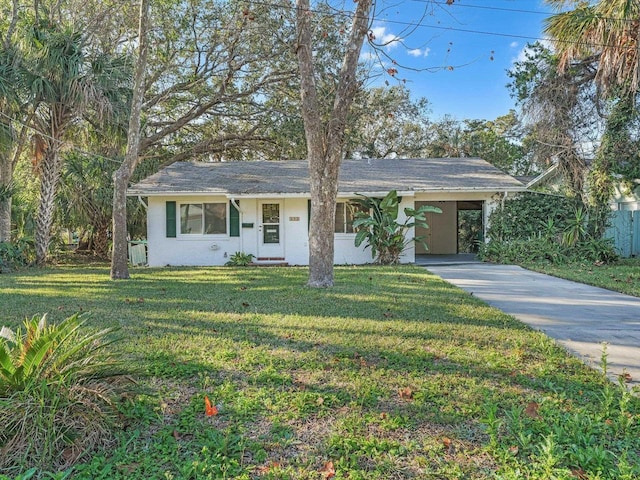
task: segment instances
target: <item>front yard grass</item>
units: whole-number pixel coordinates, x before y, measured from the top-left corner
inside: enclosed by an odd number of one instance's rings
[[[562,278],[603,288],[634,296],[640,297],[640,258],[622,259],[610,264],[597,265],[591,262],[586,262],[571,264],[546,264],[541,263],[529,264],[522,264],[525,268]]]
[[[90,313],[91,327],[120,326],[121,341],[113,346],[134,365],[143,391],[120,401],[124,424],[111,449],[88,456],[73,470],[73,478],[108,479],[411,479],[640,479],[640,400],[569,355],[548,338],[418,267],[337,267],[335,288],[323,290],[305,288],[307,270],[303,268],[178,268],[133,270],[133,280],[110,282],[107,267],[65,267],[0,275],[0,325],[17,326],[23,318],[48,312],[50,321],[58,321],[78,311]],[[217,415],[205,416],[204,395],[218,407]]]

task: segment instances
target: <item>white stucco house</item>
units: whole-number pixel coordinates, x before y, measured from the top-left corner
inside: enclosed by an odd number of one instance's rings
[[[176,162],[129,188],[128,195],[139,197],[147,206],[148,265],[153,266],[180,265],[221,266],[236,252],[253,254],[257,263],[277,262],[298,265],[308,265],[308,231],[310,219],[310,199],[307,161],[258,161],[207,163]],[[430,254],[457,254],[458,210],[481,210],[485,229],[487,218],[492,208],[508,194],[526,190],[525,185],[479,158],[425,158],[421,159],[363,159],[343,161],[341,168],[335,230],[335,264],[362,264],[372,262],[370,250],[354,246],[353,221],[349,201],[357,195],[382,196],[395,189],[402,198],[401,209],[427,204],[440,207],[443,214],[433,214],[428,218],[429,230],[417,229],[416,235],[425,235]],[[413,264],[416,255],[427,253],[420,243],[405,250],[401,262]]]

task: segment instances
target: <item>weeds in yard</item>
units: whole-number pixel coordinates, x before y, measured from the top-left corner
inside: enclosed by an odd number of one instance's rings
[[[504,479],[581,478],[604,480],[639,478],[639,399],[618,388],[568,354],[548,338],[416,267],[337,267],[335,288],[320,291],[304,287],[307,270],[295,268],[253,269],[236,268],[144,269],[128,282],[109,282],[107,268],[94,270],[66,268],[0,277],[0,299],[14,316],[39,307],[61,317],[66,309],[81,306],[104,326],[122,325],[123,341],[114,346],[122,356],[136,355],[145,374],[140,380],[147,389],[119,403],[124,422],[113,447],[96,453],[73,469],[73,479],[204,479],[208,478],[317,480],[322,478],[381,480],[428,479]],[[205,395],[219,412],[206,416]]]
[[[524,478],[585,479],[625,479],[640,478],[640,465],[637,461],[629,463],[629,451],[633,449],[636,460],[639,446],[640,424],[637,409],[637,399],[621,380],[618,386],[606,380],[596,395],[593,405],[580,405],[565,396],[553,399],[543,398],[540,404],[535,403],[536,408],[513,408],[509,411],[504,412],[503,419],[499,420],[496,405],[492,404],[485,407],[485,419],[481,420],[487,427],[487,431],[491,439],[490,448],[507,460],[509,464],[501,469],[499,478],[506,479]],[[607,380],[607,352],[604,344],[601,359],[602,376]]]

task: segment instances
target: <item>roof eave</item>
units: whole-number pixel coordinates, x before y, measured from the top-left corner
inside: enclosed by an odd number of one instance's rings
[[[287,198],[296,198],[309,197],[311,192],[297,192],[243,193],[237,193],[214,191],[148,191],[131,189],[127,191],[127,196],[163,197],[164,196],[201,196],[205,195],[218,196],[224,196],[228,198],[271,198],[275,196]],[[399,196],[413,196],[419,193],[451,193],[474,192],[480,193],[511,192],[522,192],[527,190],[527,186],[492,186],[494,187],[471,188],[445,188],[425,189],[397,190]],[[371,196],[387,195],[388,190],[380,191],[370,191],[366,190],[352,191],[342,191],[338,191],[338,196],[362,195]]]

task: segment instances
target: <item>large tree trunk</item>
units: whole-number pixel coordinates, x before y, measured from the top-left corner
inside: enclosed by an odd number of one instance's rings
[[[126,192],[130,178],[138,162],[138,152],[140,140],[140,120],[145,88],[145,76],[147,52],[147,39],[149,0],[140,0],[139,27],[139,43],[138,58],[136,68],[130,120],[128,129],[127,148],[124,161],[114,174],[113,219],[113,246],[111,272],[111,279],[129,279],[127,252],[127,225]]]
[[[36,257],[36,263],[43,266],[47,260],[54,214],[56,193],[61,174],[62,164],[57,148],[52,144],[45,154],[39,165],[40,175],[40,196],[36,221],[35,243]]]
[[[318,288],[333,286],[335,210],[336,206],[338,172],[340,161],[340,157],[331,162],[312,161],[310,156],[309,164],[310,172],[311,207],[311,221],[309,231],[309,274],[308,285]],[[326,170],[321,167],[328,163]]]
[[[11,188],[13,173],[12,162],[9,154],[0,153],[0,242],[7,242],[11,241],[11,209],[12,201]]]
[[[333,286],[335,209],[338,186],[338,175],[343,152],[346,119],[358,87],[356,76],[356,71],[363,42],[368,29],[372,0],[359,0],[353,18],[350,37],[347,45],[338,79],[333,107],[327,124],[322,123],[316,86],[312,34],[312,13],[309,0],[297,0],[297,53],[301,84],[302,113],[307,145],[310,179],[311,207],[311,223],[309,231],[309,261],[310,269],[308,286],[319,288]]]

